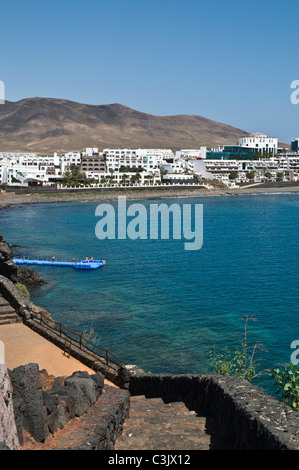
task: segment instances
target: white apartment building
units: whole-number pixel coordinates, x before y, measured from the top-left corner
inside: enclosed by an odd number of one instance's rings
[[[70,171],[73,166],[79,166],[81,162],[81,153],[79,152],[68,152],[60,155],[62,156],[59,157],[60,170],[58,174],[58,175],[62,175],[64,173],[68,171]],[[57,157],[57,153],[53,154]]]
[[[98,148],[86,148],[86,151],[82,154],[88,156],[92,156],[94,154],[100,153],[99,152]]]
[[[169,163],[167,162],[163,162],[158,164],[159,167],[162,168],[167,171],[167,173],[177,174],[181,174],[185,172],[186,171],[192,171],[193,165],[192,166],[192,161],[174,158],[173,162]]]
[[[27,186],[30,184],[48,184],[49,176],[45,170],[42,170],[35,167],[26,167],[17,164],[11,167],[3,166],[1,168],[1,183],[3,184],[21,186]]]
[[[230,180],[229,176],[231,173],[239,170],[239,166],[238,161],[234,160],[221,160],[217,159],[215,160],[206,160],[202,161],[198,160],[194,162],[194,173],[204,178],[209,179],[216,179],[223,182],[225,184],[229,185],[231,181]]]
[[[119,171],[121,169],[143,169],[149,172],[158,167],[162,163],[169,159],[173,159],[173,152],[168,149],[104,149],[103,154],[106,159],[107,170]]]
[[[6,159],[22,157],[29,157],[33,158],[38,156],[37,155],[36,153],[25,153],[7,152],[0,152],[0,160],[2,159]]]
[[[287,154],[283,157],[279,159],[279,171],[285,172],[286,175],[289,181],[299,181],[299,154],[296,155],[291,153],[292,154]]]
[[[201,146],[200,149],[182,149],[178,151],[176,151],[176,158],[185,159],[202,159],[206,158],[206,155],[207,147],[205,147]]]
[[[194,166],[194,173],[204,178],[212,179],[216,179],[229,186],[242,183],[246,183],[250,181],[258,182],[271,181],[276,181],[278,176],[282,177],[283,181],[291,180],[295,181],[299,181],[299,154],[297,157],[291,156],[287,156],[279,158],[274,158],[255,160],[213,160],[195,161]],[[233,180],[230,179],[230,174],[234,172],[238,176]],[[253,172],[254,176],[253,180],[248,178],[248,174]]]
[[[269,137],[265,134],[257,132],[247,136],[243,136],[239,138],[239,146],[244,147],[251,148],[257,151],[273,153],[273,157],[277,153],[278,145],[278,139],[275,137]]]
[[[55,152],[53,156],[47,156],[43,157],[35,154],[10,154],[6,157],[0,157],[0,165],[1,183],[10,185],[25,186],[36,184],[48,185],[51,184],[51,178],[53,179],[62,178],[63,173],[70,170],[72,165],[80,163],[81,157],[79,153],[70,152],[59,157]]]
[[[8,158],[0,158],[1,180],[2,184],[27,186],[29,183],[42,184],[48,181],[50,175],[55,175],[58,167],[59,167],[59,159],[54,157],[41,157],[34,154],[10,154]]]

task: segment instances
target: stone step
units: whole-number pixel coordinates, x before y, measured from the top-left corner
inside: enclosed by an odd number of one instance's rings
[[[0,307],[4,306],[8,306],[10,305],[8,301],[1,296],[0,297]]]
[[[140,406],[138,407],[134,407],[136,406],[130,408],[130,416],[131,418],[135,417],[146,416],[152,416],[153,414],[154,413],[162,417],[163,415],[164,417],[171,416],[178,416],[183,418],[186,417],[191,417],[197,418],[196,413],[195,413],[191,411],[182,411],[171,408],[166,408],[161,406],[159,407],[149,407],[145,405],[143,406],[145,407]]]
[[[22,319],[16,314],[13,314],[9,315],[1,315],[0,318],[0,325],[10,324],[13,323],[17,323],[22,322]]]
[[[142,417],[130,418],[126,419],[126,424],[131,433],[134,429],[134,432],[139,433],[143,428],[146,424],[153,426],[157,431],[161,431],[170,430],[175,430],[176,433],[180,433],[184,434],[188,429],[188,432],[193,432],[197,434],[205,434],[206,430],[206,419],[202,418],[173,416],[170,415],[166,416],[160,416]]]
[[[165,404],[161,397],[155,398],[147,398],[143,395],[141,395],[136,396],[131,396],[130,401],[130,402],[135,404],[136,407],[139,404],[143,405],[147,402],[148,406],[154,406],[159,405],[157,404],[163,405]]]
[[[13,313],[5,313],[4,315],[4,313],[0,315],[0,320],[13,319],[15,319],[20,318],[18,314],[15,312]]]
[[[130,416],[152,415],[153,409],[161,415],[163,414],[166,415],[196,416],[195,411],[189,410],[183,402],[166,403],[160,398],[156,399],[149,399],[137,397],[131,397],[131,409]]]
[[[115,446],[115,450],[164,450],[174,451],[187,450],[210,450],[210,436],[206,435],[193,435],[159,434],[153,432],[152,434],[147,433],[135,435],[130,433],[126,438],[121,437],[117,439]]]
[[[14,307],[13,309],[10,305],[6,305],[4,306],[0,306],[0,314],[1,316],[7,314],[11,314],[16,313]]]
[[[211,436],[207,433],[206,426],[206,417],[198,416],[195,412],[188,409],[183,402],[165,403],[161,398],[149,399],[143,396],[133,397],[130,398],[130,409],[129,416],[125,421],[122,434],[117,440],[115,447],[116,450],[206,450],[210,449],[211,441]]]
[[[2,297],[4,296],[0,296],[0,325],[2,325],[14,323],[21,322],[21,319],[14,309],[7,300]]]

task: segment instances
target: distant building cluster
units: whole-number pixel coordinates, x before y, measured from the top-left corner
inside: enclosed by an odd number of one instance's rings
[[[198,149],[183,149],[176,151],[169,149],[145,149],[107,148],[100,151],[95,147],[86,148],[84,152],[78,151],[72,151],[60,154],[56,153],[51,156],[42,156],[32,153],[16,153],[0,152],[0,181],[1,185],[26,187],[31,186],[52,186],[62,189],[70,187],[115,187],[171,185],[206,185],[211,179],[220,181],[229,187],[235,187],[248,183],[257,183],[271,181],[298,181],[299,173],[299,138],[293,139],[291,143],[291,151],[278,147],[278,139],[261,133],[255,133],[250,135],[240,136],[238,144],[218,146],[214,149],[202,146]]]

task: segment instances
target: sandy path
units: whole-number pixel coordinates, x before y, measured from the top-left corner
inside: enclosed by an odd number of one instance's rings
[[[39,366],[39,370],[45,369],[49,375],[53,375],[57,377],[62,376],[68,376],[77,371],[86,371],[91,374],[95,374],[93,370],[84,365],[79,361],[71,357],[64,355],[62,350],[32,330],[22,323],[15,323],[0,326],[0,339],[4,344],[4,361],[8,369],[13,369],[21,365],[25,365],[29,363],[37,363]],[[108,381],[105,380],[105,384],[114,385]]]

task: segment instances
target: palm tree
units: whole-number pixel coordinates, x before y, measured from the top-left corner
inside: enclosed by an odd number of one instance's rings
[[[139,183],[140,179],[141,179],[141,175],[138,173],[136,173],[132,175],[130,179],[130,181],[132,184]]]
[[[126,181],[128,177],[126,173],[125,172],[122,176],[122,181],[125,186],[126,182]]]

